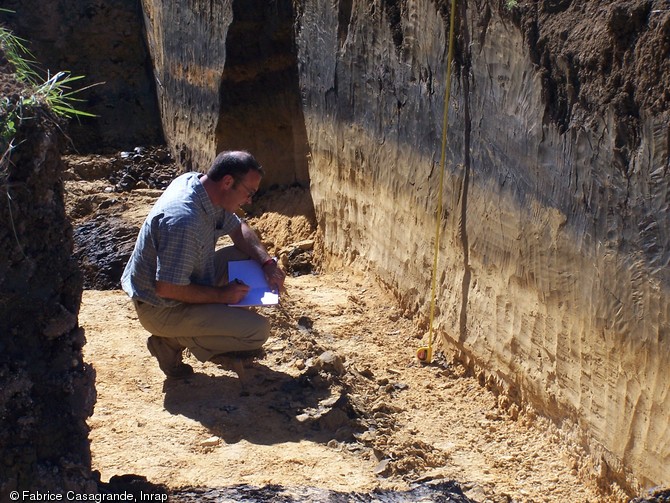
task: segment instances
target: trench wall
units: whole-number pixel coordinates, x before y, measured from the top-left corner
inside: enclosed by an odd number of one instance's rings
[[[293,27],[295,17],[292,1],[230,0],[215,2],[168,0],[142,0],[148,44],[153,63],[159,107],[167,141],[185,169],[205,171],[220,150],[243,149],[253,152],[261,164],[267,168],[261,187],[309,183],[307,138],[301,108]]]
[[[32,0],[2,0],[0,22],[23,40],[42,74],[53,76],[60,72],[69,72],[70,76],[82,77],[69,86],[71,90],[77,90],[75,108],[95,115],[71,121],[67,128],[68,141],[64,147],[78,153],[96,153],[107,150],[131,150],[135,147],[164,143],[158,110],[151,62],[145,41],[142,12],[139,0],[51,0],[47,2]]]
[[[644,484],[670,484],[670,366],[668,243],[668,115],[641,112],[639,126],[623,139],[615,110],[606,108],[562,124],[547,117],[547,78],[538,69],[522,29],[501,13],[502,4],[470,1],[459,6],[457,69],[452,83],[439,251],[436,328],[447,344],[497,378],[514,393],[559,422],[569,418],[589,434],[591,450],[603,473],[632,475]],[[439,182],[443,102],[445,85],[447,15],[432,1],[382,2],[308,0],[303,3],[297,34],[305,117],[311,153],[310,175],[313,201],[327,250],[335,263],[355,263],[374,270],[411,311],[428,315]],[[620,159],[624,145],[629,158]]]
[[[10,501],[11,492],[28,490],[54,493],[71,490],[80,493],[95,493],[97,489],[96,477],[92,472],[87,420],[92,413],[95,400],[95,370],[83,361],[84,332],[77,323],[82,287],[82,278],[76,261],[72,257],[72,229],[65,215],[63,198],[62,163],[60,159],[63,137],[53,118],[38,108],[24,107],[24,120],[17,128],[14,149],[3,153],[0,165],[0,342],[0,501]],[[0,85],[4,76],[0,67]]]

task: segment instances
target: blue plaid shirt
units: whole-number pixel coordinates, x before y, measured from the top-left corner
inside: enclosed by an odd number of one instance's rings
[[[214,253],[218,238],[237,229],[241,223],[239,217],[222,209],[214,207],[199,179],[201,174],[193,172],[181,175],[172,182],[155,204],[141,228],[133,252],[121,278],[121,286],[130,297],[156,306],[177,306],[178,301],[159,297],[155,291],[156,281],[161,281],[177,285],[199,284],[213,286],[216,280],[215,276]]]

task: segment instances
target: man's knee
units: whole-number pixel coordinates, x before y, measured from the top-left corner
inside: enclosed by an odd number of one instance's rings
[[[253,334],[251,338],[253,341],[257,343],[259,348],[266,342],[270,335],[271,324],[269,320],[263,316],[259,316],[257,323],[256,329]]]

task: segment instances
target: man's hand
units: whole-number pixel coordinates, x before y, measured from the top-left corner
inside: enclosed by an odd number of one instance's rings
[[[277,264],[274,260],[266,263],[263,267],[263,271],[265,275],[266,279],[268,283],[272,289],[278,292],[283,291],[284,288],[285,274]]]
[[[278,292],[282,291],[284,287],[285,273],[279,268],[274,260],[268,260],[269,256],[267,251],[261,242],[256,232],[243,221],[239,228],[229,234],[236,248],[240,250],[248,256],[258,261],[261,265],[267,281],[270,286]]]
[[[237,304],[249,293],[250,287],[241,281],[237,279],[235,279],[222,288],[226,291],[225,292],[227,297],[232,299],[226,303],[230,304]]]

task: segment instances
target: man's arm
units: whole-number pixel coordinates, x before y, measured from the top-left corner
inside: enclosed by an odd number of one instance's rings
[[[230,233],[230,236],[236,248],[237,248],[253,259],[262,264],[271,258],[255,232],[246,222],[242,221],[240,226],[234,231]]]
[[[278,290],[283,288],[285,278],[285,274],[272,259],[269,254],[252,228],[247,225],[246,222],[242,221],[240,227],[229,234],[236,248],[240,250],[263,266],[263,271],[267,279],[270,286]]]
[[[157,281],[156,286],[156,294],[161,297],[175,300],[186,303],[197,304],[210,303],[235,304],[241,301],[251,288],[247,285],[235,282],[219,287],[214,287],[194,284],[184,285],[177,285],[161,281]]]

